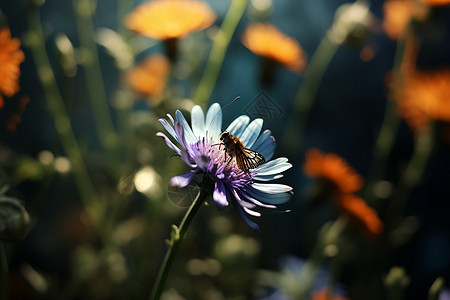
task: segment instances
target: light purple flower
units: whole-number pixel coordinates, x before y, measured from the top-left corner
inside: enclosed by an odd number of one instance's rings
[[[254,208],[259,207],[277,209],[276,205],[285,203],[291,198],[292,188],[286,185],[267,182],[283,177],[280,173],[292,167],[286,158],[280,158],[270,161],[275,151],[275,141],[269,129],[262,132],[263,119],[256,119],[251,122],[248,116],[242,115],[233,121],[226,130],[232,135],[240,139],[244,146],[263,155],[267,162],[247,172],[242,171],[238,168],[234,159],[230,162],[225,158],[224,147],[219,145],[222,123],[222,116],[221,107],[217,102],[209,107],[206,117],[198,104],[191,109],[191,127],[180,111],[176,111],[175,119],[169,114],[167,115],[169,120],[163,119],[158,120],[178,145],[171,141],[164,133],[158,132],[157,136],[163,137],[168,147],[175,151],[192,170],[188,172],[171,178],[171,185],[181,188],[186,187],[197,174],[203,174],[205,178],[214,184],[213,199],[220,209],[228,206],[230,202],[234,202],[243,218],[252,229],[259,230],[258,225],[249,219],[246,215],[257,216],[262,215]]]

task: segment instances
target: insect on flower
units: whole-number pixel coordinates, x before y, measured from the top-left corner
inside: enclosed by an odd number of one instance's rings
[[[213,199],[219,209],[223,209],[233,203],[244,220],[251,228],[258,230],[259,226],[247,216],[257,217],[261,216],[260,208],[277,210],[279,204],[285,204],[291,197],[293,188],[287,185],[271,182],[283,177],[281,173],[292,167],[287,158],[283,157],[272,159],[276,145],[270,130],[262,130],[263,120],[259,118],[250,122],[250,118],[245,115],[240,116],[228,125],[225,130],[222,130],[222,109],[217,102],[210,106],[205,115],[200,106],[196,105],[191,109],[191,125],[180,111],[176,112],[175,118],[168,114],[168,119],[159,119],[160,123],[173,139],[172,140],[162,132],[156,134],[164,139],[168,147],[175,151],[175,155],[179,156],[191,168],[188,172],[172,177],[170,184],[179,188],[183,188],[200,176],[203,182],[208,182],[214,186],[211,191]],[[221,146],[225,147],[225,160],[222,151]]]
[[[253,150],[246,148],[242,142],[238,137],[232,135],[227,131],[223,131],[220,135],[220,139],[221,143],[215,144],[211,146],[219,146],[219,151],[222,144],[224,147],[224,163],[227,159],[227,154],[229,155],[229,159],[227,165],[235,158],[238,168],[247,173],[252,169],[254,169],[261,165],[265,162],[264,156],[257,152]],[[221,111],[229,105],[230,105],[241,97],[239,96],[232,101],[223,107]]]
[[[224,145],[225,161],[227,153],[230,157],[230,158],[227,164],[235,157],[238,168],[248,173],[250,169],[254,169],[261,165],[265,162],[264,156],[257,152],[247,148],[245,148],[243,143],[236,137],[232,135],[229,132],[225,131],[220,134],[220,140],[223,142],[218,145]]]

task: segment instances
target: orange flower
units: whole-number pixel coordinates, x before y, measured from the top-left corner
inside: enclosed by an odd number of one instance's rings
[[[410,0],[388,0],[383,3],[383,12],[384,16],[383,23],[383,28],[388,36],[393,39],[397,39],[403,35],[412,17],[418,20],[424,19],[428,12],[426,7],[415,2]]]
[[[336,192],[347,193],[352,193],[357,191],[363,187],[363,178],[350,166],[347,163],[344,159],[333,153],[326,154],[317,149],[311,149],[306,153],[306,157],[304,165],[304,173],[310,177],[317,178],[321,178],[330,182],[335,188]]]
[[[406,78],[402,88],[399,93],[398,101],[398,105],[400,113],[414,130],[420,131],[427,127],[432,120],[436,120],[450,122],[450,69],[431,72],[416,72],[412,75]]]
[[[327,287],[322,288],[322,289],[314,291],[311,292],[311,300],[349,300],[349,298],[337,295],[333,295],[332,291]]]
[[[146,96],[159,96],[162,92],[165,86],[167,77],[169,73],[170,69],[170,62],[167,57],[161,54],[154,54],[135,67],[126,74],[125,79],[126,83],[138,92]]]
[[[165,40],[175,38],[182,37],[192,32],[200,31],[212,25],[216,19],[216,15],[207,3],[193,0],[157,0],[153,1],[149,1],[139,6],[125,18],[125,25],[129,28],[139,33],[158,40]]]
[[[259,23],[255,23],[248,26],[242,37],[242,41],[245,46],[255,54],[272,59],[284,65],[291,71],[299,71],[304,69],[306,65],[306,59],[303,50],[298,42],[294,39],[284,34],[271,24]]]
[[[450,0],[422,0],[420,1],[431,6],[442,6],[450,4]]]
[[[368,237],[373,238],[377,237],[383,232],[384,226],[382,222],[379,218],[375,210],[367,205],[367,203],[361,198],[355,195],[349,194],[341,194],[338,201],[340,207],[344,213],[348,215],[351,221],[356,225],[361,228],[362,231],[366,233]]]
[[[5,27],[0,29],[0,108],[2,108],[4,104],[2,94],[6,95],[7,97],[11,97],[17,93],[20,89],[19,85],[20,67],[19,65],[24,61],[25,57],[23,52],[20,48],[20,40],[17,38],[11,38],[11,33],[9,28]]]

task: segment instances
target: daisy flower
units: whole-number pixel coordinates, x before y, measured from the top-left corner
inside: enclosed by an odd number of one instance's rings
[[[167,146],[176,152],[191,169],[189,172],[171,178],[171,185],[181,188],[187,186],[197,174],[203,175],[203,183],[210,183],[211,185],[213,199],[220,210],[227,207],[231,202],[235,204],[239,212],[248,225],[255,230],[259,229],[258,225],[249,219],[247,215],[254,216],[262,215],[254,209],[260,207],[276,209],[276,205],[286,203],[292,195],[292,187],[286,185],[268,182],[283,177],[280,173],[292,167],[287,158],[279,158],[271,160],[275,150],[275,142],[270,130],[261,131],[263,124],[263,119],[256,119],[251,122],[249,117],[245,115],[240,116],[231,123],[225,130],[240,140],[246,148],[257,152],[264,156],[266,162],[256,168],[246,172],[238,168],[235,158],[229,162],[225,155],[224,148],[220,141],[222,122],[222,116],[221,107],[217,102],[209,107],[206,117],[198,104],[191,109],[191,127],[180,110],[176,112],[175,119],[168,113],[169,122],[165,119],[158,120],[179,146],[174,143],[162,132],[158,132],[157,136],[164,138]]]

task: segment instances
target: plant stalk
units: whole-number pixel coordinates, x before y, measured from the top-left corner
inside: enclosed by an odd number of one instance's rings
[[[210,54],[202,77],[193,97],[194,102],[206,109],[206,107],[215,85],[227,51],[229,44],[238,24],[242,17],[248,4],[248,0],[233,0],[221,26],[215,36]]]
[[[189,226],[195,215],[205,200],[205,199],[208,194],[206,190],[200,188],[200,191],[190,207],[186,213],[179,227],[173,225],[172,229],[171,238],[168,244],[168,249],[163,261],[150,297],[149,300],[158,300],[160,297],[163,291],[168,274],[170,270],[176,254],[179,248],[183,238]]]

